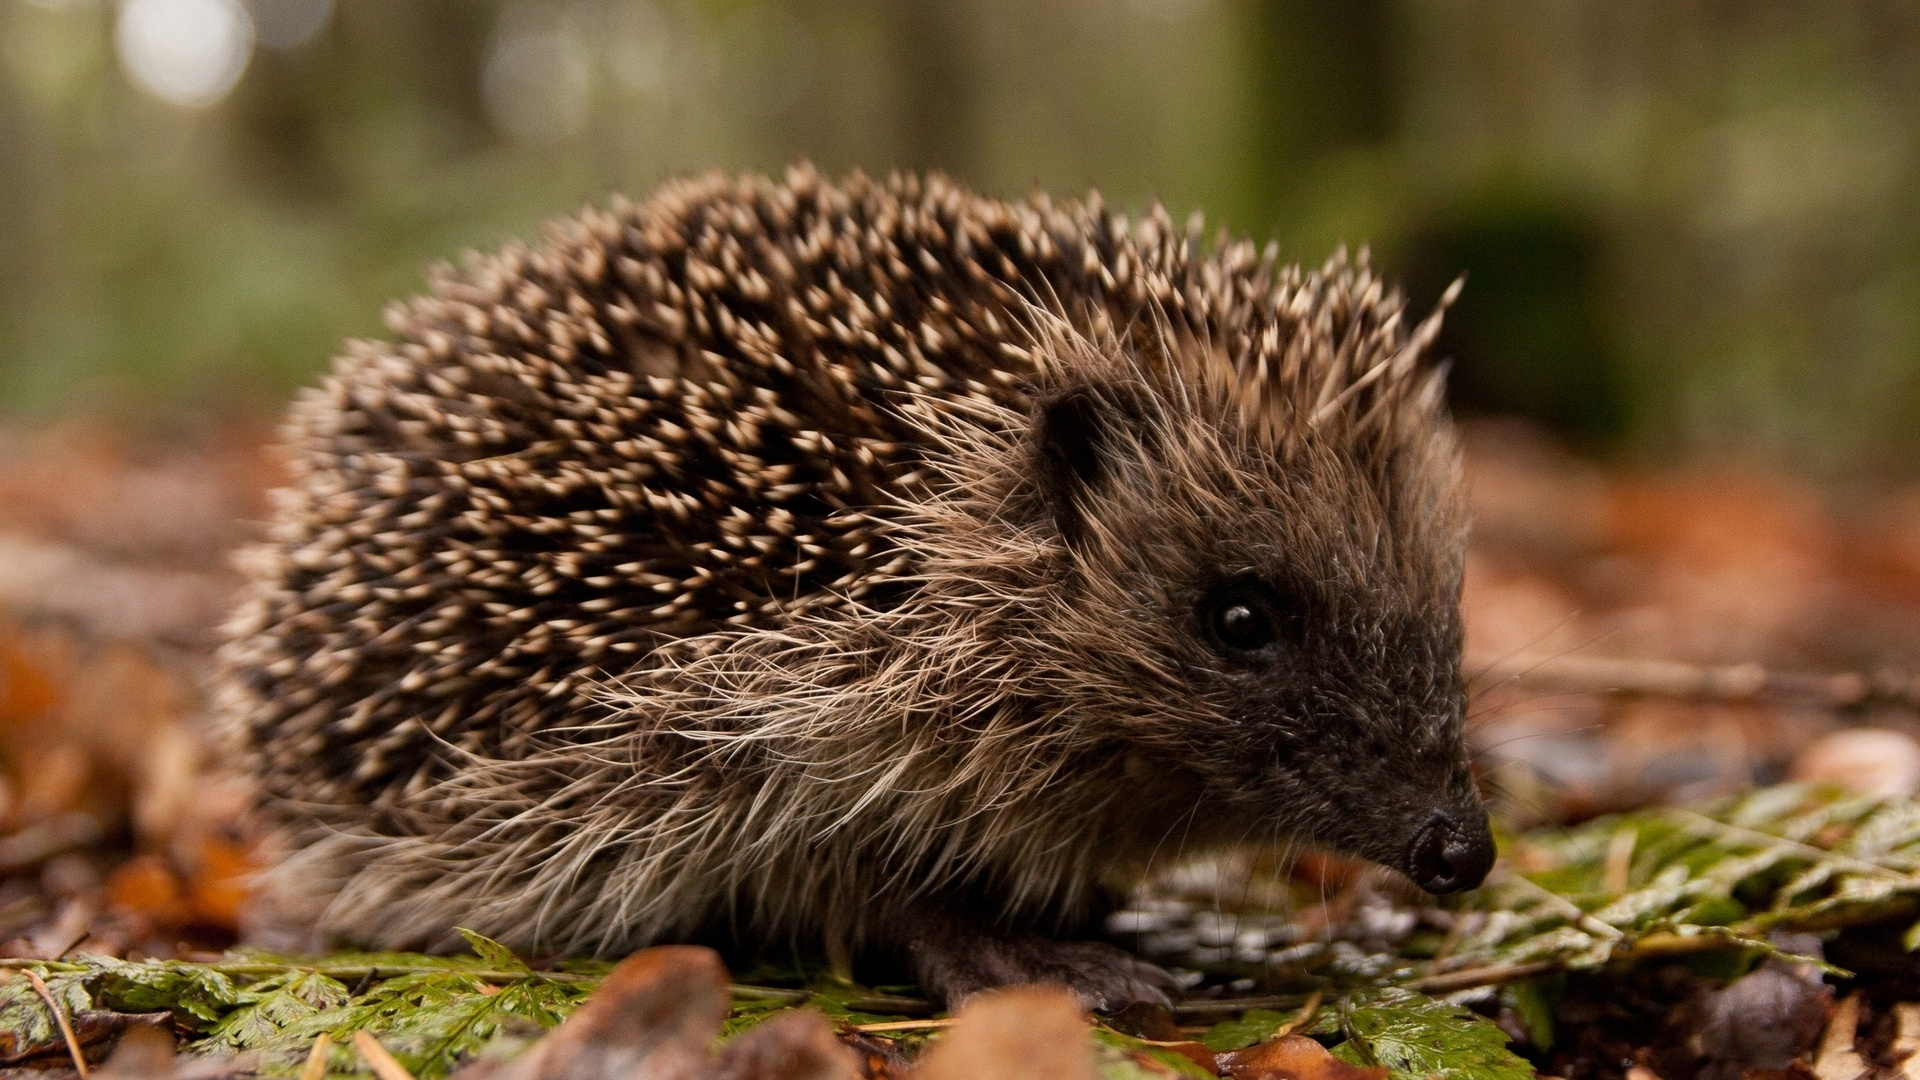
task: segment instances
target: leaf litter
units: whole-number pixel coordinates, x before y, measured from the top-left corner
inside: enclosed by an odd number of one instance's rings
[[[1561,455],[1530,434],[1494,425],[1468,430],[1478,527],[1466,592],[1476,751],[1507,827],[1500,872],[1486,890],[1439,905],[1417,901],[1382,873],[1315,855],[1285,866],[1247,855],[1182,868],[1146,888],[1114,922],[1114,937],[1183,972],[1191,990],[1160,1025],[1088,1021],[1038,999],[977,1002],[957,1020],[938,1017],[907,988],[862,988],[801,971],[730,988],[712,1032],[682,1044],[683,1058],[711,1076],[935,1076],[963,1067],[1010,1075],[1317,1077],[1562,1076],[1673,1080],[1751,1074],[1920,1076],[1920,825],[1920,728],[1910,710],[1920,658],[1920,560],[1911,559],[1915,498],[1840,504],[1766,473],[1609,474]],[[0,972],[0,1070],[73,1068],[58,1018],[23,973],[38,974],[97,1074],[208,1076],[369,1076],[368,1040],[410,1076],[513,1076],[514,1062],[548,1062],[542,1075],[619,1075],[646,1036],[613,1023],[616,1003],[650,1000],[647,985],[622,985],[612,964],[533,964],[480,937],[466,956],[346,953],[294,958],[237,948],[254,842],[239,822],[247,793],[211,768],[195,732],[198,678],[231,577],[223,556],[245,534],[277,469],[254,431],[235,429],[153,446],[92,425],[0,437]],[[608,1000],[597,1028],[586,1002]]]

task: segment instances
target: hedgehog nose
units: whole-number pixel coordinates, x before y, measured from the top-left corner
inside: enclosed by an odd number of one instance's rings
[[[1476,809],[1469,820],[1463,821],[1444,813],[1435,813],[1415,837],[1408,854],[1407,871],[1413,882],[1429,893],[1446,894],[1476,887],[1483,881],[1494,863],[1496,851],[1485,811]]]

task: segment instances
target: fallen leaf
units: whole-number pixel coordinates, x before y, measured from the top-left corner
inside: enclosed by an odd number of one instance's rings
[[[150,855],[136,857],[123,864],[109,876],[106,886],[107,900],[113,907],[135,913],[157,926],[176,926],[186,921],[189,912],[185,891],[179,879],[161,857]]]
[[[175,1043],[171,1034],[160,1026],[138,1026],[126,1030],[103,1067],[91,1075],[103,1080],[116,1077],[125,1080],[152,1080],[173,1075],[175,1060]]]
[[[42,721],[57,705],[58,699],[53,680],[43,671],[40,663],[11,640],[0,639],[0,725],[15,727],[31,725]]]
[[[662,946],[635,953],[613,969],[585,1005],[521,1056],[507,1063],[481,1062],[460,1071],[461,1080],[621,1080],[634,1076],[671,1080],[705,1078],[712,1066],[707,1052],[730,1008],[726,970],[713,950],[690,946]]]
[[[1896,1077],[1900,1080],[1920,1080],[1920,1003],[1897,1003],[1892,1008],[1895,1021],[1895,1034],[1886,1051],[1887,1057],[1897,1064]]]
[[[197,865],[189,883],[187,900],[194,922],[237,932],[251,881],[258,868],[246,846],[211,836],[199,845]]]
[[[911,1063],[895,1040],[843,1027],[837,1034],[838,1041],[854,1054],[857,1076],[862,1080],[899,1080],[912,1075]]]
[[[1170,1009],[1164,1005],[1146,1002],[1134,1002],[1106,1018],[1107,1025],[1115,1030],[1143,1039],[1164,1042],[1179,1042],[1187,1040],[1179,1028]]]
[[[1857,992],[1845,998],[1834,1008],[1813,1061],[1813,1071],[1820,1080],[1858,1080],[1868,1074],[1871,1068],[1870,1064],[1855,1048],[1860,1017],[1861,997]]]
[[[1203,1043],[1191,1040],[1142,1040],[1145,1045],[1183,1057],[1208,1073],[1219,1075],[1220,1068],[1215,1054]]]
[[[1870,798],[1909,799],[1920,786],[1920,744],[1904,733],[1880,728],[1848,728],[1822,736],[1800,752],[1793,761],[1792,776],[1796,779],[1829,782]]]
[[[1240,1080],[1386,1080],[1389,1071],[1383,1066],[1365,1067],[1354,1065],[1334,1057],[1318,1042],[1303,1035],[1288,1035],[1281,1038],[1219,1055],[1216,1059],[1221,1075]]]
[[[824,1015],[810,1010],[794,1010],[780,1014],[738,1035],[725,1047],[711,1071],[702,1080],[853,1080],[859,1073],[859,1061],[854,1051],[841,1043]]]
[[[980,994],[962,1009],[954,1026],[928,1050],[912,1076],[918,1080],[1096,1080],[1087,1019],[1072,994],[1060,986],[1021,986]]]
[[[1812,966],[1771,958],[1750,973],[1683,1006],[1676,1020],[1688,1049],[1703,1062],[1699,1080],[1737,1080],[1749,1069],[1784,1069],[1811,1049],[1827,1024],[1832,992]]]

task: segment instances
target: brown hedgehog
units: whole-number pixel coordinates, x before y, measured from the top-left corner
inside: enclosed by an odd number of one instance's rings
[[[1180,854],[1244,843],[1313,842],[1395,867],[1434,893],[1477,885],[1494,853],[1463,752],[1459,598],[1465,525],[1456,441],[1442,405],[1442,372],[1424,360],[1439,314],[1409,326],[1398,294],[1342,256],[1310,274],[1224,238],[1210,254],[1157,208],[1133,225],[1099,203],[995,202],[936,176],[830,182],[801,167],[783,179],[707,177],[553,226],[548,239],[434,274],[432,292],[390,312],[395,343],[356,342],[288,424],[294,475],[250,564],[252,595],[232,624],[219,679],[224,712],[293,851],[269,890],[317,939],[431,949],[465,926],[528,951],[615,954],[652,942],[705,939],[899,963],[945,1001],[997,984],[1065,980],[1097,1007],[1164,998],[1166,975],[1112,947],[1077,941],[1128,884]]]

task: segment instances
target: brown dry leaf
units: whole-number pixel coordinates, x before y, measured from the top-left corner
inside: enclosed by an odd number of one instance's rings
[[[179,768],[192,768],[198,757],[185,724],[199,702],[186,675],[160,662],[143,647],[125,642],[90,642],[57,627],[42,627],[29,632],[0,621],[0,662],[10,689],[0,686],[0,753],[15,799],[6,824],[15,828],[79,811],[115,832],[148,790],[146,815],[158,830],[171,825],[158,784],[180,785]]]
[[[660,1080],[705,1080],[713,1066],[708,1050],[730,1008],[726,970],[713,950],[690,946],[664,946],[638,951],[615,967],[585,1005],[521,1056],[508,1063],[480,1062],[459,1071],[460,1080],[621,1080],[638,1075]]]
[[[734,1038],[725,1048],[705,1080],[853,1080],[860,1072],[858,1055],[838,1039],[825,1016],[808,1010],[793,1010],[773,1017]]]
[[[1157,1041],[1152,1044],[1159,1048],[1185,1057],[1203,1069],[1216,1074],[1220,1073],[1220,1067],[1216,1055],[1202,1043],[1189,1040],[1176,1040],[1172,1041]]]
[[[175,927],[185,923],[190,915],[186,892],[177,876],[162,858],[144,854],[124,863],[109,876],[105,887],[109,905],[134,913],[155,927]]]
[[[843,1027],[837,1032],[838,1041],[854,1055],[855,1075],[861,1080],[899,1080],[912,1075],[911,1062],[896,1040],[884,1036]]]
[[[0,634],[0,725],[9,728],[28,726],[42,722],[56,707],[58,700],[54,682],[42,668],[38,658],[31,655],[11,636]]]
[[[1176,1042],[1187,1041],[1168,1006],[1146,1002],[1134,1002],[1104,1019],[1107,1025],[1117,1031],[1142,1039],[1161,1042]]]
[[[1703,1080],[1737,1080],[1748,1070],[1787,1069],[1811,1049],[1826,1027],[1833,994],[1814,967],[1773,958],[1721,989],[1708,992],[1680,1007],[1674,1021],[1685,1047],[1703,1063],[1698,1075]]]
[[[1860,1080],[1871,1072],[1871,1064],[1855,1049],[1861,1010],[1861,996],[1857,992],[1842,1000],[1834,1009],[1822,1037],[1812,1064],[1813,1071],[1819,1080]]]
[[[170,1032],[156,1026],[141,1026],[126,1031],[103,1067],[91,1075],[102,1080],[117,1078],[121,1080],[152,1080],[172,1075],[175,1063],[175,1044]]]
[[[1838,548],[1835,530],[1817,494],[1782,477],[1754,472],[1698,472],[1618,480],[1612,485],[1611,546],[1646,568],[1639,596],[1625,599],[1656,617],[1623,624],[1633,652],[1700,659],[1749,659],[1765,655],[1814,620],[1814,608],[1828,600]]]
[[[1920,744],[1905,733],[1882,728],[1849,728],[1827,734],[1801,750],[1794,760],[1791,772],[1793,779],[1830,782],[1860,794],[1883,799],[1908,799],[1920,788]]]
[[[1334,1057],[1317,1041],[1302,1035],[1288,1035],[1240,1050],[1219,1055],[1217,1059],[1220,1073],[1235,1080],[1386,1080],[1389,1071],[1383,1066],[1365,1067],[1357,1066]]]
[[[1019,986],[981,994],[962,1008],[954,1025],[925,1055],[912,1076],[920,1080],[1095,1080],[1094,1062],[1088,1037],[1089,1025],[1076,999],[1065,988],[1054,986]]]
[[[1894,1075],[1897,1080],[1920,1080],[1920,1003],[1898,1003],[1892,1006],[1895,1030],[1894,1036],[1886,1049],[1886,1057],[1896,1064]]]
[[[168,1012],[133,1014],[98,1010],[74,1012],[67,1018],[75,1038],[85,1056],[92,1059],[101,1055],[121,1037],[136,1028],[150,1028],[171,1031],[172,1018]],[[0,1067],[28,1064],[61,1067],[71,1063],[71,1054],[63,1036],[55,1031],[47,1041],[22,1045],[15,1032],[0,1032]]]
[[[199,845],[197,864],[189,881],[187,899],[193,921],[199,925],[237,932],[251,881],[259,868],[248,848],[232,841],[210,836]]]

